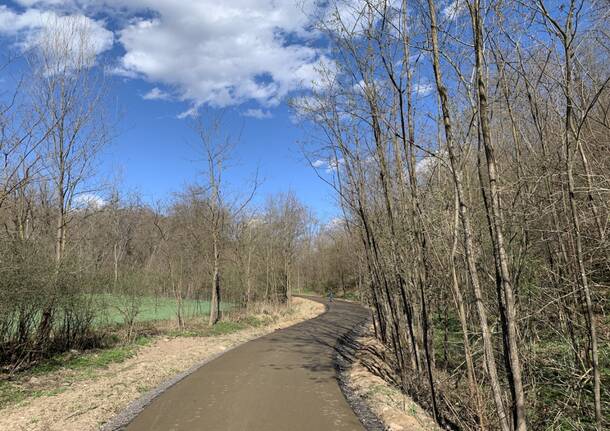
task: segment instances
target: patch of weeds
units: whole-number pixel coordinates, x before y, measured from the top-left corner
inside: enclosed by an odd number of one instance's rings
[[[7,381],[2,381],[0,384],[0,409],[10,405],[17,404],[29,398],[37,398],[43,396],[51,396],[56,395],[65,391],[66,387],[59,387],[45,390],[35,389],[30,389],[16,383]]]
[[[82,353],[74,353],[70,352],[55,356],[33,367],[28,374],[33,375],[38,375],[47,374],[60,369],[83,370],[105,368],[114,363],[120,363],[132,357],[135,353],[135,349],[132,344],[127,346],[120,346]]]
[[[272,316],[267,315],[259,316],[254,316],[250,315],[243,318],[238,321],[247,326],[256,328],[265,326],[271,323],[275,320]]]
[[[147,392],[150,389],[148,385],[141,385],[141,384],[136,387],[136,388],[138,392],[142,394],[143,393]]]
[[[196,329],[175,329],[167,332],[167,336],[172,338],[177,337],[195,337],[206,336],[208,332]]]
[[[404,405],[402,401],[401,402],[402,397],[400,393],[394,388],[383,384],[375,384],[370,388],[370,392],[371,396],[376,395],[381,397],[385,400],[384,402],[392,406],[401,410],[404,410]]]
[[[310,296],[318,296],[321,294],[311,289],[305,288],[302,289],[294,293],[296,293],[301,295]]]
[[[0,381],[0,408],[6,407],[11,404],[15,404],[20,402],[28,397],[28,391],[24,388],[11,382],[5,381]]]
[[[372,395],[376,395],[379,394],[385,396],[391,396],[392,394],[392,390],[386,386],[381,384],[375,384],[370,387],[370,391],[369,391]]]
[[[256,328],[263,327],[272,323],[277,319],[273,316],[269,315],[248,315],[237,317],[229,318],[220,321],[211,327],[200,322],[191,322],[185,329],[172,329],[164,332],[164,335],[168,337],[206,337],[226,335],[240,331],[249,328]]]
[[[135,345],[144,347],[147,346],[151,345],[154,340],[153,341],[153,337],[147,336],[138,336],[134,342]]]
[[[345,292],[341,297],[342,299],[350,301],[357,301],[360,299],[358,294],[355,292]]]
[[[63,383],[85,379],[95,379],[97,375],[97,370],[106,368],[110,365],[123,362],[136,354],[138,348],[152,343],[153,338],[148,336],[140,336],[130,345],[110,347],[105,349],[93,350],[84,352],[72,351],[56,355],[34,366],[28,370],[15,376],[15,380],[0,380],[0,408],[10,405],[19,403],[29,398],[36,398],[42,396],[52,396],[64,392],[67,388],[63,386],[55,386],[58,382],[31,383],[40,377],[61,370],[72,370],[77,372],[62,377]]]
[[[136,350],[131,346],[120,346],[112,348],[98,351],[77,356],[65,363],[64,368],[73,369],[77,370],[81,369],[100,368],[106,368],[110,365],[116,363],[120,363],[134,356]]]
[[[208,334],[210,336],[214,336],[225,335],[233,333],[246,328],[248,326],[242,322],[228,321],[220,321],[210,328]]]

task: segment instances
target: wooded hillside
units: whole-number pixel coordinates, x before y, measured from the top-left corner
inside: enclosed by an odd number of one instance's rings
[[[610,198],[610,72],[609,3],[601,1],[464,1],[404,0],[398,1],[335,2],[333,10],[320,18],[319,25],[332,42],[333,58],[324,68],[315,95],[294,99],[295,111],[314,125],[309,153],[313,166],[325,166],[319,173],[335,188],[346,215],[348,231],[366,269],[367,300],[373,310],[376,334],[389,348],[404,391],[426,406],[440,424],[457,429],[606,429],[610,424],[610,364],[608,307],[610,276],[609,208]]]

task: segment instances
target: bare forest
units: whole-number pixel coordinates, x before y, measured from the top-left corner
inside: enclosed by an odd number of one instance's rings
[[[290,190],[260,198],[261,175],[253,171],[250,182],[232,185],[228,178],[242,134],[226,126],[221,110],[211,109],[185,120],[200,175],[167,199],[153,204],[114,181],[100,180],[99,159],[119,133],[119,120],[104,59],[97,55],[87,21],[74,17],[46,25],[42,34],[18,55],[1,58],[0,73],[13,87],[2,86],[0,106],[0,371],[7,379],[58,354],[133,342],[150,312],[170,310],[165,317],[182,330],[194,319],[213,328],[233,313],[246,314],[263,304],[289,309],[293,293],[329,293],[367,306],[376,336],[385,349],[380,358],[394,374],[388,377],[445,429],[518,431],[552,429],[601,430],[610,428],[610,3],[606,0],[361,0],[332,0],[312,20],[327,47],[313,86],[289,99],[292,113],[307,137],[299,149],[336,200],[340,217],[324,223]]]
[[[319,25],[331,41],[334,61],[324,67],[314,95],[293,99],[296,112],[312,123],[312,144],[307,147],[313,166],[331,166],[332,176],[319,173],[335,190],[343,209],[352,250],[358,250],[358,267],[364,271],[362,293],[372,309],[376,335],[386,345],[401,388],[427,409],[438,423],[450,429],[540,430],[545,429],[607,429],[610,423],[610,364],[608,307],[610,276],[609,208],[610,198],[610,74],[609,3],[604,1],[464,1],[405,0],[399,1],[336,2],[333,11],[320,18]]]
[[[237,195],[223,177],[239,136],[227,133],[221,114],[203,114],[189,125],[197,139],[191,144],[202,175],[167,201],[154,205],[145,203],[138,194],[122,190],[119,184],[102,184],[96,179],[98,155],[110,144],[116,124],[108,94],[109,84],[102,63],[95,56],[87,22],[77,17],[50,23],[38,42],[23,55],[5,59],[3,71],[12,78],[11,64],[22,61],[27,71],[17,77],[14,91],[2,94],[0,148],[2,155],[0,182],[0,367],[11,375],[61,352],[99,347],[114,343],[117,327],[129,342],[136,336],[138,322],[160,309],[181,329],[193,317],[214,325],[227,314],[246,311],[261,303],[289,306],[293,292],[321,285],[314,276],[320,273],[315,250],[328,250],[334,245],[305,207],[291,191],[267,197],[264,205],[254,208],[251,201],[259,185],[255,174],[251,184],[240,185],[245,192]]]

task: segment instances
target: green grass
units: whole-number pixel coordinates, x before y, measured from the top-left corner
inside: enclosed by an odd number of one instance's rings
[[[139,311],[136,317],[136,322],[144,322],[175,319],[177,308],[175,298],[143,296],[136,299],[136,303],[139,304]],[[126,308],[130,302],[130,298],[122,295],[102,294],[96,296],[102,310],[96,319],[96,326],[103,326],[111,324],[120,324],[124,323],[124,317],[120,310]],[[210,308],[210,302],[185,299],[183,302],[183,314],[184,318],[190,318],[209,314]],[[226,311],[231,308],[231,304],[221,304],[221,308]]]
[[[274,319],[270,317],[266,317],[246,316],[238,320],[222,320],[211,327],[206,325],[205,326],[193,327],[186,329],[169,331],[167,335],[174,337],[205,337],[225,335],[249,328],[256,328],[270,324]]]
[[[8,405],[13,404],[19,403],[30,395],[28,391],[24,389],[19,386],[7,381],[0,381],[0,409]]]
[[[63,387],[59,387],[48,390],[35,390],[26,388],[12,382],[4,381],[0,381],[0,409],[10,405],[17,404],[29,398],[37,398],[43,396],[50,396],[58,394],[67,390]]]
[[[66,353],[55,356],[35,366],[29,370],[29,374],[34,375],[46,374],[60,369],[83,370],[106,368],[110,365],[116,363],[120,363],[134,356],[138,346],[145,345],[150,341],[147,338],[137,339],[133,345],[117,346],[105,349],[96,350],[84,353],[76,353],[78,354]]]
[[[225,335],[239,331],[248,327],[247,323],[241,322],[225,321],[221,321],[216,324],[210,328],[210,335],[213,336]]]

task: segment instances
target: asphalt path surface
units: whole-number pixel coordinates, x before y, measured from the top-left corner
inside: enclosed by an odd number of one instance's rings
[[[318,317],[243,344],[205,365],[154,399],[125,429],[132,431],[192,431],[199,430],[222,431],[323,431],[365,430],[346,401],[339,387],[334,364],[338,340],[366,318],[367,310],[356,304],[334,301],[328,311]]]

